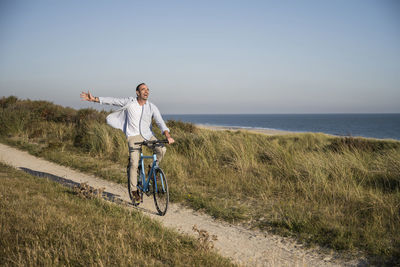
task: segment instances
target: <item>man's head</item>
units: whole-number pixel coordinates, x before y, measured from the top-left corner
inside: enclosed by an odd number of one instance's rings
[[[136,88],[136,93],[139,101],[140,100],[147,100],[149,95],[149,89],[145,83],[140,83]]]

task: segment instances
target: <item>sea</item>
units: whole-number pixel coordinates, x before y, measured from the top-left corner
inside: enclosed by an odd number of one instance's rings
[[[294,132],[320,132],[340,136],[357,136],[382,139],[391,139],[400,140],[400,113],[368,114],[361,114],[185,114],[187,115],[179,114],[173,114],[163,115],[164,120],[174,120],[212,126],[221,126],[248,129],[272,129],[289,131]]]

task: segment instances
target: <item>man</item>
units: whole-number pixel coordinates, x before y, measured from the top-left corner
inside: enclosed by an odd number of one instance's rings
[[[123,107],[123,108],[107,116],[107,123],[115,128],[121,129],[126,135],[128,142],[130,159],[129,166],[130,187],[132,190],[133,201],[136,206],[140,203],[140,196],[137,190],[137,173],[139,157],[139,146],[134,144],[146,140],[156,140],[151,127],[153,117],[170,145],[175,141],[170,135],[169,131],[157,107],[148,101],[149,89],[145,83],[141,83],[136,88],[136,98],[132,97],[126,98],[100,97],[95,97],[89,92],[82,92],[80,96],[82,100],[87,101],[118,106]],[[157,157],[157,162],[160,163],[166,152],[166,147],[154,147]]]

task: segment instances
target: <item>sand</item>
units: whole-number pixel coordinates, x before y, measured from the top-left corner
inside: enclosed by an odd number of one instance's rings
[[[194,124],[199,128],[213,130],[221,131],[225,130],[234,131],[246,131],[256,133],[260,133],[268,135],[279,135],[292,134],[296,132],[272,129],[250,128],[233,127],[223,126],[218,126],[199,124]]]

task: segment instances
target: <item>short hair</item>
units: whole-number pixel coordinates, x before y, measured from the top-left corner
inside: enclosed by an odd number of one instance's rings
[[[140,83],[138,86],[137,84],[136,91],[139,91],[139,87],[142,85],[145,85],[145,83]]]

